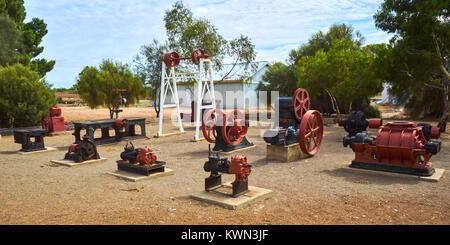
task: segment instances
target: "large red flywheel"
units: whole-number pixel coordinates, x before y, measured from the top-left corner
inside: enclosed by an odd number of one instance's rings
[[[318,151],[322,142],[323,134],[323,129],[324,125],[322,116],[320,112],[316,110],[308,110],[303,116],[300,124],[299,131],[299,145],[302,151],[306,154],[311,156],[316,154]]]
[[[224,119],[224,123],[222,129],[222,136],[224,140],[228,145],[235,146],[242,142],[248,131],[249,126],[245,119],[245,115],[237,109],[235,109],[227,113]]]
[[[217,138],[216,131],[216,127],[219,120],[223,120],[224,116],[225,117],[224,113],[220,110],[214,109],[210,109],[204,116],[202,122],[202,131],[204,136],[207,141],[211,143],[215,143]],[[219,124],[219,126],[221,125],[223,124]]]
[[[302,88],[298,88],[294,93],[293,97],[292,98],[292,103],[294,107],[295,116],[300,122],[305,113],[310,110],[310,99],[309,94],[306,89]]]

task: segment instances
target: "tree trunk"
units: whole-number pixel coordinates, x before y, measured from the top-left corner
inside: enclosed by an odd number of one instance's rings
[[[325,90],[330,98],[332,105],[333,109],[336,113],[338,118],[340,117],[340,113],[338,105],[336,100],[332,94],[326,89]]]
[[[448,114],[449,100],[448,102],[449,96],[449,86],[450,82],[448,78],[444,76],[443,81],[444,86],[443,93],[443,98],[444,106],[443,110],[438,126],[440,129],[440,130],[442,133],[446,131],[446,126],[448,118]]]

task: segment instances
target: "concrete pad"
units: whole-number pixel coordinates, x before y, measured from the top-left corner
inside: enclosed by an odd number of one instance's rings
[[[406,174],[392,172],[382,171],[373,170],[356,168],[352,168],[349,167],[344,169],[347,170],[354,172],[367,173],[388,176],[404,178],[418,179],[419,180],[431,182],[438,182],[439,180],[443,175],[445,171],[445,169],[443,169],[435,168],[435,172],[433,175],[426,177],[428,176],[421,176]]]
[[[135,182],[143,180],[151,179],[164,176],[173,175],[175,171],[174,170],[169,168],[165,168],[163,172],[158,172],[148,175],[150,176],[142,175],[138,174],[120,170],[117,170],[113,172],[106,173],[126,180]]]
[[[216,189],[212,191],[208,192],[204,191],[192,194],[191,197],[196,200],[203,201],[212,204],[218,205],[228,209],[235,210],[241,208],[257,201],[267,199],[273,195],[273,191],[266,189],[252,186],[248,186],[249,192],[235,198],[228,195],[232,193],[231,183],[227,183]]]
[[[186,131],[182,131],[184,132],[178,132],[170,133],[159,135],[155,135],[154,138],[159,138],[171,136],[178,135],[186,133]]]
[[[77,163],[71,160],[51,160],[52,163],[60,164],[61,165],[71,167],[88,164],[100,162],[105,161],[108,159],[106,158],[101,158],[99,159],[95,159],[82,162]]]
[[[420,180],[432,182],[438,182],[439,180],[443,175],[445,171],[445,169],[441,169],[435,168],[435,173],[431,176],[428,177],[424,176],[417,176],[419,179]]]
[[[293,143],[295,144],[287,145],[288,146],[280,145],[275,145],[267,144],[266,153],[266,158],[270,160],[274,160],[284,162],[289,162],[297,160],[304,158],[308,156],[302,152],[299,146],[299,143]]]
[[[30,152],[18,151],[18,153],[22,155],[26,155],[30,154],[39,153],[53,151],[57,150],[56,148],[50,147],[44,147],[47,149],[45,150],[34,151]]]
[[[248,147],[238,149],[228,152],[220,152],[222,151],[218,152],[222,155],[228,155],[238,152],[243,151],[257,147],[255,146],[257,145],[253,145]],[[211,152],[215,153],[218,151],[213,151]]]

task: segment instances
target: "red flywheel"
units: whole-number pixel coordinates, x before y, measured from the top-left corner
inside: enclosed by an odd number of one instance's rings
[[[316,110],[308,110],[303,116],[300,124],[299,133],[299,145],[302,151],[303,152],[308,155],[315,155],[318,151],[322,142],[323,134],[323,129],[324,125],[322,116],[320,112]]]
[[[202,131],[204,136],[207,141],[211,143],[215,143],[217,138],[216,131],[217,122],[225,117],[224,113],[220,110],[215,109],[211,109],[203,116],[202,125]],[[222,125],[221,122],[220,125]]]
[[[224,123],[222,129],[222,136],[224,140],[228,145],[235,146],[242,142],[248,131],[249,126],[245,119],[245,115],[237,109],[234,109],[226,114],[226,116],[224,119]]]
[[[294,93],[293,97],[292,98],[292,103],[294,107],[295,116],[297,120],[301,121],[304,114],[309,110],[310,110],[310,99],[309,94],[306,89],[300,88],[298,88]]]

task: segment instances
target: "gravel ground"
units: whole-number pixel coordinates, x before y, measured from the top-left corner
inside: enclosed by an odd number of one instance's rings
[[[324,141],[318,154],[314,157],[288,163],[265,160],[266,145],[260,136],[262,128],[250,127],[248,138],[258,147],[238,153],[246,155],[253,167],[248,184],[273,190],[274,194],[270,199],[264,200],[238,210],[230,210],[191,199],[190,194],[204,189],[204,178],[209,175],[203,169],[203,164],[207,160],[208,142],[193,142],[194,128],[186,128],[186,134],[162,138],[153,138],[157,130],[157,123],[147,124],[147,139],[133,140],[134,146],[148,146],[153,148],[159,159],[167,162],[167,167],[176,170],[174,175],[138,182],[127,182],[105,173],[116,170],[116,164],[125,142],[98,146],[99,156],[108,158],[108,161],[70,168],[51,164],[50,160],[62,159],[68,147],[75,140],[71,134],[45,137],[46,146],[57,147],[58,151],[25,155],[16,154],[21,145],[14,143],[13,136],[3,136],[0,141],[0,224],[210,224],[450,224],[450,178],[447,171],[438,183],[420,181],[410,178],[349,171],[348,166],[355,154],[350,149],[342,147],[341,140],[346,131],[333,125],[325,128]],[[433,166],[450,170],[450,134],[442,135],[443,147],[440,153],[432,158]],[[235,179],[233,175],[224,175],[224,182]]]

